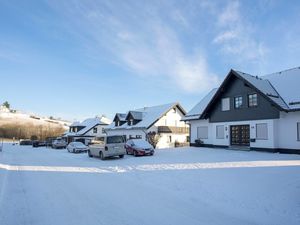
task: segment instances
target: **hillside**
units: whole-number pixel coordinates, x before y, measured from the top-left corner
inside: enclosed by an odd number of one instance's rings
[[[45,117],[35,115],[22,112],[12,111],[0,111],[0,137],[7,138],[11,138],[15,137],[16,139],[25,138],[30,138],[34,135],[40,139],[44,139],[50,136],[56,136],[60,135],[66,131],[70,122],[62,120],[52,119]]]

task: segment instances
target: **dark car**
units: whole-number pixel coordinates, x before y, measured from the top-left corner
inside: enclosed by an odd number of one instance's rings
[[[32,144],[33,147],[41,147],[46,146],[46,142],[44,141],[33,141]]]
[[[19,145],[32,145],[32,141],[28,139],[22,139],[19,141]]]
[[[154,149],[152,145],[148,142],[144,140],[140,139],[131,139],[127,141],[125,145],[126,152],[127,154],[131,154],[135,156],[153,155],[154,153]]]

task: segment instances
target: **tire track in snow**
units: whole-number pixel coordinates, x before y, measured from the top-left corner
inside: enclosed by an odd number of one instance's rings
[[[58,166],[60,167],[52,166],[20,166],[4,164],[0,164],[0,168],[9,171],[17,171],[56,172],[82,173],[123,173],[141,171],[154,171],[177,170],[188,170],[211,169],[249,168],[266,167],[283,167],[300,166],[300,160],[280,160],[278,161],[253,161],[231,162],[202,163],[187,163],[165,164],[150,164],[130,166],[118,166],[96,167],[68,167]]]

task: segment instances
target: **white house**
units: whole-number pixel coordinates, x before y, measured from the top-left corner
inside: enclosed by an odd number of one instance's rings
[[[67,139],[68,143],[74,141],[79,141],[85,143],[83,144],[88,144],[93,138],[97,137],[101,137],[106,135],[104,128],[108,126],[111,122],[107,117],[101,116],[102,117],[89,118],[81,122],[75,122],[70,125],[69,130],[68,132],[63,135]]]
[[[139,138],[147,140],[151,131],[152,135],[154,131],[158,136],[159,140],[155,148],[161,148],[174,147],[175,142],[180,143],[187,143],[188,137],[188,125],[181,121],[186,113],[179,103],[172,103],[168,104],[150,107],[146,107],[139,109],[129,111],[126,113],[117,113],[114,118],[113,122],[105,129],[108,135],[124,135],[128,139],[135,138]]]
[[[10,111],[10,109],[3,105],[0,105],[0,112],[9,113]]]
[[[219,88],[213,90],[206,96],[182,119],[190,125],[190,139],[191,145],[199,144],[200,139],[203,146],[219,146],[233,148],[260,150],[266,151],[279,152],[300,153],[300,67],[258,77],[237,71],[231,70]]]

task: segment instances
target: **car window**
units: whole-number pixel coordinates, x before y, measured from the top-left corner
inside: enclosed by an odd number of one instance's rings
[[[123,136],[108,136],[107,139],[107,144],[118,143],[124,143],[124,141]]]
[[[99,137],[94,139],[89,143],[89,145],[98,144],[105,144],[105,138],[103,137]]]

